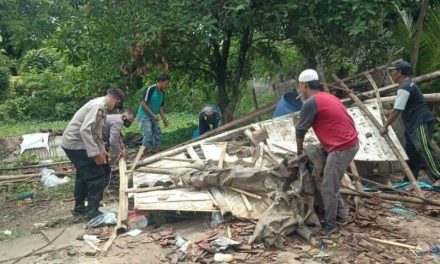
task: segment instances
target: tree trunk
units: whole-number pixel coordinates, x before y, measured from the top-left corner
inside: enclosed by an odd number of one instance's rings
[[[419,52],[421,42],[423,35],[423,25],[426,14],[428,8],[429,0],[422,0],[422,4],[417,21],[415,27],[415,33],[413,47],[411,54],[411,64],[413,68],[413,73],[416,74],[417,72],[417,67]]]

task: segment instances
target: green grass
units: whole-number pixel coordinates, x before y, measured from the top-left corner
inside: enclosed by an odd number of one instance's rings
[[[51,200],[60,200],[72,198],[74,188],[75,180],[75,176],[71,175],[69,175],[70,180],[68,183],[53,187],[43,187],[40,192],[40,196],[43,196]]]
[[[0,231],[0,241],[12,240],[17,238],[21,236],[23,234],[15,227],[11,230],[10,231],[12,232],[11,235],[8,235],[4,234],[5,229],[1,230]]]
[[[43,130],[52,129],[52,131],[60,131],[64,130],[68,123],[68,121],[41,122],[39,121],[23,121],[25,122],[20,122],[13,124],[4,123],[0,124],[0,138],[14,136],[19,136],[24,134],[35,133],[40,132],[43,128]]]

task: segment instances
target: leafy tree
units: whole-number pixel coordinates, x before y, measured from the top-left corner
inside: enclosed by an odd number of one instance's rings
[[[27,50],[41,47],[44,41],[49,38],[56,29],[57,23],[69,17],[70,12],[73,8],[69,0],[59,0],[55,1],[51,0],[0,0],[0,48],[4,49],[10,57],[18,58]]]
[[[299,49],[306,61],[307,67],[316,67],[319,62],[324,62],[328,73],[339,72],[346,74],[356,72],[359,67],[365,69],[381,63],[387,60],[387,52],[390,48],[391,38],[390,26],[397,20],[394,4],[400,6],[402,1],[374,0],[369,1],[357,0],[329,0],[325,1],[315,0],[308,1],[296,1],[297,7],[296,11],[290,14],[288,26],[288,35]]]
[[[284,38],[283,31],[288,13],[295,5],[290,1],[254,1],[244,0],[222,1],[211,0],[205,1],[169,1],[90,1],[80,8],[74,19],[63,24],[57,34],[57,45],[65,48],[72,61],[88,60],[105,80],[117,80],[123,76],[126,84],[136,86],[139,82],[139,78],[146,75],[151,68],[158,67],[163,70],[177,69],[213,85],[216,90],[217,100],[226,121],[230,121],[239,100],[242,81],[249,78],[251,56],[267,56],[275,59],[280,57],[273,41]]]

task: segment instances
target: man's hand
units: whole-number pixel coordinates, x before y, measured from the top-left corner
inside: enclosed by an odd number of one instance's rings
[[[107,160],[106,159],[107,153],[103,152],[105,153],[101,153],[94,157],[95,162],[98,166],[99,165],[105,164]]]
[[[164,126],[167,127],[169,126],[169,123],[167,119],[163,119]]]
[[[160,119],[159,115],[154,115],[154,117],[156,121],[160,121]]]
[[[380,133],[383,137],[388,131],[388,128],[385,126],[380,129]]]

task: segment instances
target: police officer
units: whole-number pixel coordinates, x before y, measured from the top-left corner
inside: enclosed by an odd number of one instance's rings
[[[123,114],[112,114],[107,116],[105,122],[103,129],[103,139],[106,144],[106,148],[109,153],[109,165],[116,165],[123,153],[124,147],[121,135],[121,131],[123,126],[129,128],[135,119],[135,115],[133,111],[126,109]]]
[[[73,215],[85,215],[90,219],[95,217],[102,213],[99,210],[99,203],[102,199],[105,186],[105,164],[107,160],[107,154],[102,137],[102,131],[107,113],[112,111],[117,108],[122,106],[125,94],[122,90],[118,88],[107,90],[107,95],[92,100],[87,103],[77,111],[69,123],[63,134],[62,141],[62,146],[67,156],[74,165],[76,169],[76,177],[74,191],[75,205],[73,211]],[[87,199],[87,207],[85,202]]]

